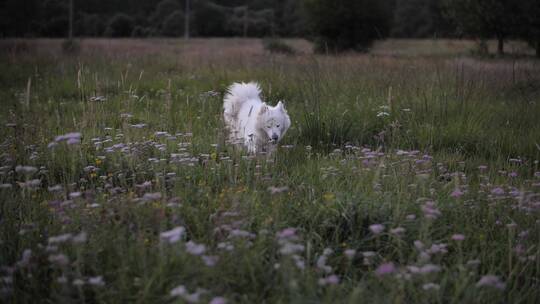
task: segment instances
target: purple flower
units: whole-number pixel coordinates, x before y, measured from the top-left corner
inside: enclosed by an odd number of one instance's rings
[[[380,264],[375,271],[375,274],[379,276],[381,276],[394,273],[396,270],[396,269],[395,265],[391,262],[387,262],[387,263]]]
[[[465,238],[466,237],[462,234],[453,234],[451,237],[452,240],[457,241],[463,241]]]
[[[440,288],[441,287],[437,284],[433,283],[430,282],[430,283],[423,284],[422,287],[425,290],[439,290]]]
[[[202,255],[202,259],[205,265],[209,267],[212,267],[216,265],[219,259],[219,256],[208,256],[204,255],[203,257]]]
[[[377,235],[378,234],[382,233],[385,229],[384,225],[380,224],[374,224],[369,226],[369,229],[372,233]]]
[[[329,285],[335,285],[339,284],[340,279],[339,278],[337,275],[333,274],[324,278],[320,278],[318,282],[318,284],[322,286]]]
[[[163,232],[160,235],[161,240],[168,242],[170,244],[178,242],[181,239],[185,232],[185,228],[180,226],[179,226],[177,227],[176,227],[171,230]]]
[[[352,249],[347,249],[344,251],[344,255],[349,259],[353,259],[354,258],[356,254],[356,250]]]
[[[403,234],[406,230],[405,228],[401,227],[397,227],[395,228],[390,230],[391,233],[399,236]]]
[[[493,188],[491,191],[492,194],[497,195],[503,195],[505,193],[504,189],[503,189],[500,187],[495,187],[497,188]]]
[[[203,254],[206,250],[206,249],[205,245],[201,244],[198,244],[192,241],[190,241],[185,244],[186,248],[186,251],[191,254],[194,255],[198,256]]]
[[[498,276],[492,275],[485,275],[476,283],[476,287],[493,287],[497,289],[504,290],[506,285]]]
[[[215,297],[208,303],[211,304],[226,304],[227,302],[227,300],[225,298],[221,297]]]
[[[296,236],[296,228],[286,228],[277,233],[277,238],[279,239],[283,239],[292,238]]]
[[[454,198],[458,198],[462,196],[465,193],[458,188],[455,188],[457,189],[453,189],[455,190],[449,195]]]
[[[434,202],[432,201],[427,201],[421,208],[423,212],[425,217],[429,219],[434,219],[438,218],[441,214],[441,213],[437,208]]]

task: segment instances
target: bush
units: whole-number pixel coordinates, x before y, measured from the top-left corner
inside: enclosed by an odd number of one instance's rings
[[[391,11],[388,6],[389,1],[369,0],[347,0],[337,1],[315,0],[306,0],[306,6],[309,23],[313,36],[316,52],[338,52],[348,50],[367,51],[372,44],[374,40],[386,37],[389,31],[391,18],[389,15]]]
[[[296,54],[296,50],[292,47],[281,40],[273,38],[268,38],[263,40],[263,46],[265,50],[270,52],[271,53],[277,53],[281,54],[292,55]]]
[[[181,11],[175,11],[167,17],[163,22],[162,27],[161,34],[165,36],[175,37],[180,36],[183,34],[184,30],[184,13]]]
[[[125,14],[120,13],[116,15],[110,19],[106,30],[104,35],[111,37],[128,37],[132,34],[134,27],[134,22],[133,18]]]

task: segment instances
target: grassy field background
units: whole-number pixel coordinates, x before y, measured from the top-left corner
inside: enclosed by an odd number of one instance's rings
[[[314,56],[308,41],[284,40],[296,50],[298,55],[277,55],[266,51],[258,39],[124,40],[82,40],[79,54],[63,54],[60,40],[0,40],[1,155],[0,180],[0,298],[6,302],[66,302],[307,303],[533,303],[540,297],[540,216],[540,62],[527,57],[481,59],[471,56],[474,41],[392,40],[377,44],[369,55]],[[293,124],[276,155],[255,157],[227,144],[221,116],[223,93],[232,82],[258,80],[269,103],[284,100]],[[521,51],[525,46],[509,43],[512,50]]]

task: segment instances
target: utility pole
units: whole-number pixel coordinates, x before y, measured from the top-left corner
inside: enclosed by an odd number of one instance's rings
[[[243,25],[243,37],[245,38],[247,37],[248,29],[248,14],[249,8],[247,3],[244,8]]]
[[[69,0],[69,23],[68,40],[70,40],[70,42],[73,38],[73,0]]]
[[[184,20],[185,18],[184,35],[184,39],[188,40],[190,37],[189,31],[190,17],[190,0],[185,0],[185,15]]]

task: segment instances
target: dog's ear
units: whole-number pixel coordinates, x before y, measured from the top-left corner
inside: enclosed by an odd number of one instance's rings
[[[261,115],[267,112],[268,110],[268,105],[267,107],[266,103],[262,103],[262,105],[259,111],[259,115]]]
[[[277,107],[277,110],[278,108],[281,112],[286,113],[285,106],[284,108],[284,103],[281,101],[279,101],[276,107]]]

